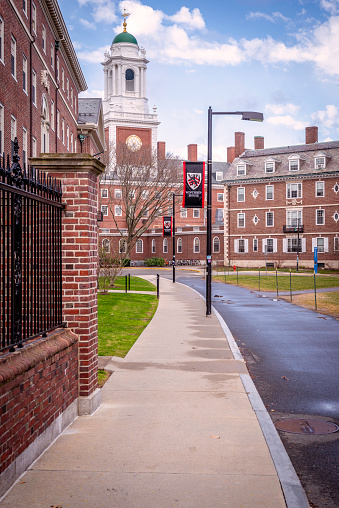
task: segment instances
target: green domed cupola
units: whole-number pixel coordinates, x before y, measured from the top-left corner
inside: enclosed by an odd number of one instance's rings
[[[124,17],[123,28],[124,26],[123,32],[117,35],[113,40],[112,44],[119,43],[130,43],[138,45],[136,38],[131,34],[126,31],[127,24],[126,22],[126,18],[131,14],[126,13],[124,7],[124,14],[121,16]]]

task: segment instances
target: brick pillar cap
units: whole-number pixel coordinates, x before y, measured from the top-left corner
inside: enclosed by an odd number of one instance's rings
[[[90,172],[99,175],[105,171],[106,165],[89,154],[79,153],[66,154],[62,153],[49,153],[47,154],[42,154],[38,157],[33,158],[29,158],[30,164],[36,168],[41,170],[53,172],[57,171],[60,172]]]

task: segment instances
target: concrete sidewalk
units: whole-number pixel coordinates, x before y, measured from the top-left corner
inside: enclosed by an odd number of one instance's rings
[[[247,370],[227,327],[215,314],[206,319],[204,300],[192,290],[183,285],[161,278],[160,283],[160,300],[157,312],[132,349],[124,359],[113,358],[106,367],[114,372],[102,389],[102,406],[91,416],[80,416],[31,467],[2,501],[0,506],[14,508],[84,507],[97,508],[209,508],[227,507],[232,508],[282,508],[286,506],[285,497],[290,508],[304,508],[308,506],[306,498],[272,423],[248,375]]]

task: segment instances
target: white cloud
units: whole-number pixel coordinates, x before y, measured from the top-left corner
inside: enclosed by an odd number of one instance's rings
[[[83,26],[83,27],[87,29],[96,30],[97,27],[95,23],[93,22],[89,22],[88,20],[81,18],[80,17],[80,22]]]
[[[196,8],[191,11],[186,7],[183,7],[174,15],[167,18],[175,23],[176,23],[185,25],[190,28],[200,30],[205,28],[205,23],[203,18],[198,8]]]
[[[79,96],[81,98],[104,98],[104,90],[100,90],[90,89],[92,90],[87,90],[85,91],[80,93]]]
[[[115,13],[115,2],[112,0],[78,0],[79,5],[82,7],[88,5],[92,7],[91,15],[96,23],[103,22],[108,23],[112,23],[116,21],[117,17]]]
[[[97,48],[96,50],[90,51],[78,51],[77,54],[78,59],[89,63],[98,63],[103,61],[104,57],[104,52],[109,50],[109,46],[108,45],[106,46]]]
[[[338,108],[334,105],[327,105],[325,110],[321,110],[312,114],[311,116],[314,121],[321,124],[325,127],[329,129],[339,125],[339,123]]]
[[[290,115],[281,115],[277,116],[266,118],[266,121],[272,125],[277,126],[283,126],[294,129],[295,130],[303,130],[309,124],[306,122],[298,121]]]
[[[275,12],[270,15],[262,12],[250,12],[246,17],[246,19],[251,20],[263,19],[270,22],[275,23],[278,21],[289,22],[291,21],[290,18],[286,17],[281,13],[279,12]]]
[[[320,6],[331,14],[338,14],[339,12],[339,1],[337,0],[321,0],[320,2]]]
[[[197,109],[193,109],[194,113],[198,114],[199,115],[205,114],[204,113],[204,111]]]
[[[286,103],[288,104],[268,104],[265,106],[265,110],[268,114],[271,113],[274,115],[283,115],[285,114],[296,115],[299,110],[300,110],[300,106],[290,103]]]

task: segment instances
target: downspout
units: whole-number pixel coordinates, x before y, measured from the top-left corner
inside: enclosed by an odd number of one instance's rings
[[[29,13],[30,19],[29,23],[30,25],[30,34],[31,38],[30,43],[29,69],[29,83],[30,89],[29,93],[30,105],[30,117],[29,121],[30,139],[30,157],[34,156],[33,155],[33,113],[32,90],[32,47],[35,42],[35,37],[33,36],[32,23],[32,5],[30,2],[30,15]]]

